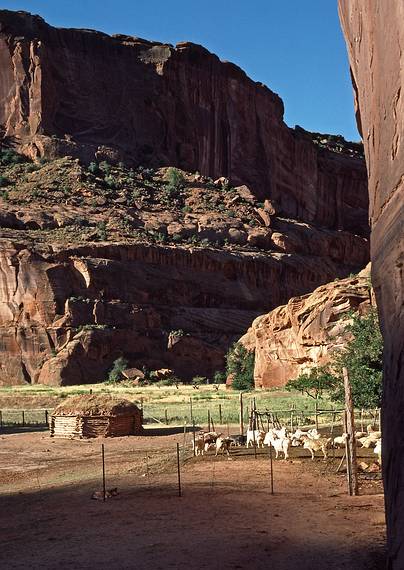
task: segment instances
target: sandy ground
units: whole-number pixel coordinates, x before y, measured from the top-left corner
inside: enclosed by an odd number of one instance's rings
[[[182,458],[182,498],[178,497],[175,450],[176,442],[183,443],[183,435],[136,437],[86,441],[51,440],[46,433],[0,435],[0,568],[11,569],[168,569],[245,569],[302,570],[331,569],[370,570],[384,567],[384,515],[381,482],[363,481],[360,497],[347,497],[345,475],[335,475],[337,460],[326,463],[319,459],[313,463],[302,450],[295,451],[291,461],[274,462],[275,495],[270,494],[268,453],[253,456],[236,450],[231,461],[221,457]],[[92,492],[101,488],[100,446],[103,441],[106,449],[107,488],[118,486],[119,495],[104,502],[91,500]]]

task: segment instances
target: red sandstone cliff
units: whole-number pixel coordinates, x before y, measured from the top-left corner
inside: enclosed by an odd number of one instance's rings
[[[335,352],[341,349],[347,341],[346,327],[350,318],[349,313],[353,311],[366,312],[372,302],[369,277],[369,270],[364,270],[358,275],[326,284],[303,296],[291,298],[286,305],[278,307],[269,313],[258,317],[240,341],[247,349],[255,351],[255,360],[254,381],[257,388],[269,388],[283,386],[290,380],[305,372],[312,367],[326,364]]]
[[[359,0],[339,0],[340,16],[347,43],[357,108],[358,123],[363,135],[369,176],[370,208],[372,231],[371,247],[372,269],[372,281],[375,288],[384,342],[383,462],[387,517],[389,568],[400,570],[404,567],[404,496],[403,491],[404,469],[404,456],[402,450],[402,441],[404,430],[404,278],[403,274],[404,256],[404,104],[403,99],[404,85],[403,62],[404,30],[404,3],[400,0],[375,0],[371,2],[363,2]]]
[[[283,104],[280,98],[266,87],[249,79],[237,66],[220,60],[201,46],[183,42],[174,47],[125,36],[112,36],[88,30],[56,29],[46,24],[40,17],[21,12],[0,11],[0,125],[4,134],[30,155],[73,155],[89,162],[94,156],[151,166],[174,165],[192,172],[199,171],[214,178],[227,175],[234,185],[247,184],[260,199],[272,198],[278,214],[334,229],[344,229],[364,235],[367,231],[367,205],[366,174],[363,161],[344,145],[334,144],[335,153],[326,149],[327,145],[314,144],[310,136],[301,129],[290,130],[283,121]]]

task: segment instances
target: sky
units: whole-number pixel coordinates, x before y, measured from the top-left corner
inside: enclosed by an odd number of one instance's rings
[[[28,11],[42,16],[49,24],[59,27],[71,27],[97,29],[110,34],[121,33],[173,44],[183,41],[191,41],[203,45],[222,59],[238,64],[252,79],[263,82],[284,100],[286,124],[293,127],[297,124],[308,130],[342,135],[349,140],[359,140],[354,117],[353,96],[345,45],[339,23],[336,0],[93,0],[1,0],[1,8]]]

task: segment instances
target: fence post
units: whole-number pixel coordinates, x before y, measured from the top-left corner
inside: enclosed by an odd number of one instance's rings
[[[1,409],[0,411],[0,428],[4,427],[3,426],[3,417]]]
[[[350,383],[347,369],[344,366],[343,372],[345,395],[345,413],[346,423],[347,443],[347,467],[350,472],[349,479],[350,484],[349,493],[351,495],[358,495],[358,489],[357,467],[356,458],[355,435],[354,412],[353,403]]]
[[[222,407],[220,403],[219,406],[219,424],[222,425]]]
[[[104,445],[103,443],[101,447],[102,449],[102,470],[103,490],[103,500],[105,503],[106,497],[106,488],[105,469],[105,458]]]
[[[243,411],[243,396],[242,392],[240,392],[239,397],[239,408],[240,406],[239,414],[240,434],[242,437],[244,434],[244,430]]]
[[[195,445],[196,441],[195,430],[195,422],[192,418],[193,432],[193,452],[194,458],[196,455],[196,449]]]
[[[316,398],[315,403],[315,424],[317,431],[319,426],[318,421],[318,403]]]
[[[208,428],[208,432],[212,431],[211,430],[211,420],[210,411],[208,408],[207,413]]]
[[[23,409],[22,414],[22,426],[25,427],[25,412]]]
[[[48,425],[49,425],[48,412],[47,408],[46,410],[45,408],[45,424]]]
[[[177,465],[178,483],[178,496],[180,497],[182,496],[181,489],[181,484],[180,465],[180,460],[179,443],[176,444],[177,450]]]
[[[166,407],[165,409],[165,422],[167,426],[168,424],[168,411]]]
[[[192,397],[189,398],[190,406],[190,420],[192,424],[194,422],[193,411],[193,404]]]
[[[269,445],[269,449],[270,467],[270,475],[271,491],[271,495],[275,494],[274,493],[273,476],[273,466],[272,449],[272,445],[270,441]]]

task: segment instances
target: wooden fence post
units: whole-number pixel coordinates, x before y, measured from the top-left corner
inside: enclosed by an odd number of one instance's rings
[[[193,411],[193,404],[192,397],[189,398],[190,406],[190,420],[192,424],[194,422]]]
[[[220,403],[219,406],[219,424],[222,425],[222,407]]]
[[[208,408],[207,413],[208,430],[209,433],[211,430],[211,420],[210,411]]]
[[[345,395],[345,412],[346,422],[347,444],[347,467],[350,472],[349,481],[350,481],[349,492],[350,495],[358,495],[358,489],[357,464],[356,457],[355,432],[354,411],[350,381],[347,369],[344,366],[343,372]]]
[[[166,407],[165,409],[165,422],[167,426],[168,424],[168,411]]]
[[[271,491],[272,496],[274,493],[273,473],[273,466],[272,449],[272,445],[270,441],[269,445],[269,449],[270,467],[270,475]]]
[[[196,449],[195,442],[196,444],[195,427],[195,422],[196,421],[192,420],[193,430],[193,455],[196,456]]]
[[[239,417],[240,431],[240,435],[243,436],[244,434],[244,429],[243,410],[243,396],[242,392],[240,392],[239,397]]]
[[[319,426],[318,421],[318,403],[316,399],[315,401],[315,424],[317,431]]]
[[[25,412],[23,409],[22,414],[22,426],[25,427]]]
[[[101,447],[102,453],[102,470],[103,490],[103,500],[105,503],[106,497],[106,486],[105,467],[105,456],[104,445],[103,443]]]
[[[45,408],[45,424],[48,425],[49,425],[48,412],[47,408],[46,410]]]
[[[181,484],[180,465],[180,460],[179,443],[176,444],[177,450],[177,466],[178,484],[178,496],[181,497],[182,493],[181,488]]]

